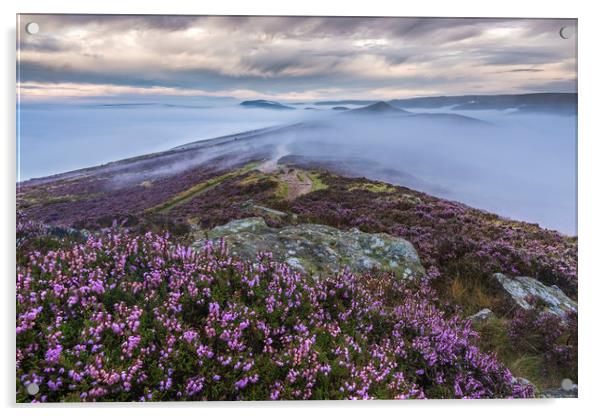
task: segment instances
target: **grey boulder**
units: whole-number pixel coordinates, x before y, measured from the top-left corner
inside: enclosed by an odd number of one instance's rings
[[[577,303],[570,298],[560,289],[556,286],[547,286],[535,279],[531,277],[522,276],[510,277],[500,273],[494,273],[492,277],[494,284],[503,292],[519,307],[528,310],[534,308],[528,301],[528,296],[533,296],[545,304],[545,310],[558,316],[564,319],[568,312],[577,312]]]
[[[235,220],[211,230],[197,233],[193,247],[200,249],[209,241],[217,245],[223,238],[231,255],[246,259],[253,260],[259,252],[272,252],[274,260],[286,263],[292,268],[315,277],[325,274],[341,273],[346,267],[350,272],[360,273],[375,270],[392,272],[401,279],[412,279],[425,274],[417,253],[412,244],[401,238],[382,233],[375,234],[365,233],[355,229],[347,231],[324,225],[314,224],[301,224],[275,228],[269,227],[261,217],[253,217],[240,220]]]

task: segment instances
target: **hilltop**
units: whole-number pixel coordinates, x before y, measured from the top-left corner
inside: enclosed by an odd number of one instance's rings
[[[405,99],[399,99],[391,100],[390,103],[401,108],[431,108],[450,107],[456,110],[506,110],[510,109],[522,112],[544,112],[576,114],[577,108],[577,93],[532,93],[534,94],[476,95],[424,97]]]
[[[353,115],[359,114],[363,115],[372,114],[410,114],[410,112],[403,110],[383,101],[379,101],[379,102],[362,107],[350,111]]]
[[[375,117],[382,116],[402,116],[409,120],[422,120],[427,122],[442,123],[452,123],[454,124],[461,123],[469,125],[487,126],[491,124],[480,119],[459,114],[447,113],[420,113],[407,111],[388,102],[381,101],[351,110],[344,113],[347,116]]]
[[[546,113],[577,114],[577,93],[531,93],[529,94],[470,95],[420,97],[400,99],[392,99],[384,102],[402,109],[408,108],[413,109],[429,109],[450,108],[454,110],[515,110],[527,113]],[[337,106],[352,105],[369,106],[379,102],[372,100],[333,100],[315,102],[314,105],[333,105]]]
[[[248,107],[267,109],[276,110],[294,110],[294,107],[287,106],[282,104],[275,101],[261,100],[254,100],[244,101],[240,103],[241,106]]]

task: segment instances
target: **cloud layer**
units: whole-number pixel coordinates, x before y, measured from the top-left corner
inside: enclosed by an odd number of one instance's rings
[[[562,26],[576,27],[576,20],[539,19],[382,18],[326,17],[129,16],[95,15],[21,15],[19,23],[19,86],[23,98],[41,98],[140,95],[232,96],[238,98],[266,98],[286,100],[307,100],[331,98],[355,98],[384,99],[431,95],[540,92],[545,91],[576,92],[576,39],[561,39],[558,32]],[[38,35],[26,34],[25,25],[32,20],[41,25]]]

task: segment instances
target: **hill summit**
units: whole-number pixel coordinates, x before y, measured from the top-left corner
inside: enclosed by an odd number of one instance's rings
[[[261,100],[254,100],[244,101],[240,103],[241,106],[250,107],[269,109],[282,110],[293,110],[293,107],[287,106],[275,101]]]
[[[373,104],[363,107],[358,108],[353,110],[352,109],[353,113],[374,114],[410,114],[410,112],[400,109],[384,101],[380,101]]]

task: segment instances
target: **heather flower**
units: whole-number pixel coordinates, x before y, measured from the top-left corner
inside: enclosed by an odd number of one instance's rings
[[[267,252],[250,262],[230,256],[223,244],[195,253],[174,243],[169,237],[149,233],[139,236],[113,231],[47,252],[34,251],[17,267],[17,377],[24,382],[36,382],[41,387],[40,400],[57,401],[76,398],[83,401],[139,400],[366,399],[383,398],[395,399],[465,397],[531,397],[533,388],[519,384],[496,358],[476,348],[477,335],[468,322],[442,308],[428,280],[407,283],[382,272],[358,276],[347,272],[313,279],[274,261]],[[18,401],[34,400],[20,387]],[[558,355],[566,353],[560,348],[555,349]]]

